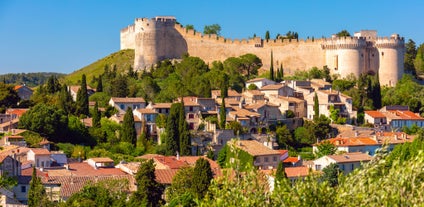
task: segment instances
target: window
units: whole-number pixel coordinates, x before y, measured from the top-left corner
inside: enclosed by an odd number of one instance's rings
[[[265,157],[265,162],[268,162],[269,161],[268,157]]]
[[[26,186],[21,186],[21,191],[22,193],[26,193]]]
[[[189,111],[193,111],[193,107],[191,105],[189,108]]]
[[[261,161],[260,157],[257,157],[255,160],[256,163],[260,163]]]
[[[134,104],[133,107],[133,109],[137,109],[141,107],[140,106],[139,104]]]
[[[345,168],[344,164],[342,164],[341,163],[340,168],[343,172],[345,169]]]
[[[275,155],[273,158],[274,163],[275,162],[277,161],[277,157]]]
[[[194,114],[189,114],[189,119],[194,119]]]
[[[354,164],[352,162],[351,166],[351,169],[354,170]]]
[[[189,123],[189,129],[192,130],[194,129],[194,123]]]
[[[124,104],[120,104],[120,109],[124,110],[125,106]]]
[[[321,165],[315,165],[315,169],[317,170],[321,170]]]

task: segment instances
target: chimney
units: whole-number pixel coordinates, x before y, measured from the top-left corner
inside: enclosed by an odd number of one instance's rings
[[[358,133],[359,135],[358,131],[355,131],[355,137],[358,137]]]
[[[178,150],[176,153],[176,159],[179,160],[180,156]]]

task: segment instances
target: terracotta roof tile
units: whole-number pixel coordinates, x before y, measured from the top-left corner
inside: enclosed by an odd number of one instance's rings
[[[156,103],[151,107],[156,108],[171,108],[172,103]]]
[[[285,86],[282,84],[269,84],[271,85],[262,86],[264,87],[260,88],[261,92],[263,90],[277,90],[282,88]]]
[[[145,100],[144,99],[140,97],[131,98],[125,97],[127,98],[117,97],[111,97],[112,100],[116,103],[145,103]]]
[[[96,158],[92,158],[88,159],[91,160],[97,163],[109,163],[114,162],[111,158],[107,157],[97,157]]]
[[[309,175],[310,169],[308,167],[304,166],[299,166],[301,167],[286,167],[285,170],[287,177],[291,178],[298,177],[305,177]]]
[[[168,184],[169,186],[172,182],[172,180],[175,175],[178,171],[180,169],[156,169],[155,172],[156,179],[159,183],[164,184]]]
[[[43,148],[31,148],[30,151],[34,152],[35,155],[49,155],[51,154],[47,149]]]
[[[157,114],[157,112],[152,109],[142,108],[136,110],[138,111],[142,114]]]
[[[289,157],[284,160],[282,161],[285,163],[295,163],[299,162],[299,161],[298,157]]]
[[[18,116],[19,117],[20,117],[30,109],[27,108],[10,108],[6,110],[6,114],[14,114]]]
[[[253,79],[247,80],[246,83],[257,82],[257,81],[268,80],[265,78],[255,78]]]
[[[342,163],[357,162],[369,161],[373,158],[371,156],[365,153],[356,152],[354,153],[347,153],[340,155],[326,155],[330,158],[334,160],[338,163]]]
[[[382,113],[378,111],[365,111],[365,114],[367,114],[372,117],[375,118],[385,118],[386,116]]]
[[[259,142],[254,140],[237,140],[234,144],[234,146],[248,153],[253,156],[270,155],[280,155],[280,153],[278,151],[270,149]],[[228,142],[232,144],[234,143],[230,142]]]

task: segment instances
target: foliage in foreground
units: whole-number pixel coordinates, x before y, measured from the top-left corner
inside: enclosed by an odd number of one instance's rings
[[[420,206],[424,201],[424,165],[424,153],[421,147],[416,155],[406,160],[396,159],[391,166],[387,166],[386,159],[387,155],[383,153],[377,155],[373,161],[365,165],[363,170],[357,170],[348,176],[339,178],[339,185],[331,188],[331,184],[323,179],[319,179],[318,175],[313,175],[306,178],[302,181],[291,183],[288,179],[284,179],[276,185],[273,192],[269,192],[267,187],[262,183],[258,183],[260,179],[263,175],[257,171],[253,170],[245,173],[232,179],[222,179],[214,180],[209,189],[209,193],[204,199],[197,202],[198,206],[314,206]]]

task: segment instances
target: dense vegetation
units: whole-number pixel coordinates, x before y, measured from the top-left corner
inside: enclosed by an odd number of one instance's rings
[[[29,87],[35,87],[37,86],[45,83],[49,77],[54,76],[61,78],[65,76],[66,75],[61,73],[45,72],[41,72],[37,73],[12,73],[0,75],[0,80],[4,83],[15,85],[20,85],[24,84],[28,86]]]

